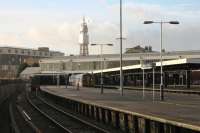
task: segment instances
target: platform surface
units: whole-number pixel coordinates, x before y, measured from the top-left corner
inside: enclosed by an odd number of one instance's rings
[[[42,90],[59,96],[73,99],[102,106],[104,106],[117,109],[124,111],[133,112],[150,116],[157,118],[160,118],[165,120],[174,121],[178,123],[185,124],[191,126],[193,126],[200,129],[200,97],[199,95],[185,94],[181,94],[165,93],[165,100],[163,101],[159,101],[159,93],[155,93],[156,97],[155,101],[152,100],[152,92],[145,92],[145,97],[143,100],[143,95],[142,91],[126,90],[124,90],[124,94],[122,97],[119,90],[109,89],[104,89],[104,94],[100,94],[100,89],[96,88],[82,88],[78,91],[73,87],[67,87],[69,88],[62,87],[42,86],[41,88]]]

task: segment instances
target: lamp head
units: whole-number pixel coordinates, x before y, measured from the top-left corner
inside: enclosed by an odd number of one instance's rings
[[[144,21],[144,24],[151,24],[155,22],[152,21]]]
[[[113,44],[106,44],[109,46],[113,46]]]
[[[179,22],[177,21],[171,21],[168,23],[173,24],[179,24]]]

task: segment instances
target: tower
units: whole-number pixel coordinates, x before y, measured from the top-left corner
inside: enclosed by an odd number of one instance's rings
[[[80,55],[85,56],[87,56],[89,54],[88,49],[89,40],[88,29],[86,21],[85,23],[85,18],[84,16],[83,21],[81,25],[80,33],[79,37],[80,51]]]

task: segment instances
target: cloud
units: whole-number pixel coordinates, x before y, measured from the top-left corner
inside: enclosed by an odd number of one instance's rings
[[[6,46],[12,43],[12,44],[17,45],[19,45],[19,36],[12,34],[8,33],[4,34],[6,33],[2,34],[0,34],[0,42],[2,46]]]
[[[170,7],[163,6],[156,4],[147,4],[135,3],[131,2],[127,3],[123,6],[123,20],[124,32],[127,39],[125,42],[125,47],[133,47],[139,44],[144,46],[145,45],[152,45],[154,49],[159,50],[160,40],[160,26],[155,24],[149,25],[145,25],[142,23],[146,20],[163,21],[177,20],[180,21],[180,25],[173,25],[165,24],[163,30],[164,34],[163,39],[164,37],[165,48],[168,50],[183,50],[200,49],[200,46],[196,44],[200,41],[199,35],[200,29],[199,22],[200,24],[200,10],[193,10],[190,8],[183,10],[183,5],[176,5],[176,8],[172,6]],[[110,5],[110,9],[113,14],[114,18],[119,18],[119,4]],[[191,6],[190,4],[186,6]]]
[[[159,50],[159,26],[155,24],[153,25],[143,25],[143,20],[158,20],[156,21],[165,20],[179,20],[181,24],[179,25],[164,25],[164,45],[167,50],[175,50],[200,49],[200,46],[196,44],[200,41],[199,34],[200,36],[200,10],[192,10],[190,5],[176,5],[176,7],[167,7],[157,4],[147,4],[135,2],[127,2],[123,7],[123,23],[124,35],[127,39],[124,43],[124,48],[133,47],[139,44],[142,45],[152,45],[154,49]],[[41,12],[33,10],[27,11],[11,11],[0,11],[0,45],[18,46],[34,48],[40,46],[48,46],[52,49],[63,51],[68,55],[71,54],[79,54],[79,49],[78,40],[80,25],[83,13],[81,11],[77,14],[59,12]],[[90,14],[86,14],[88,23],[90,39],[91,43],[113,43],[115,47],[108,47],[104,48],[104,53],[119,53],[119,43],[116,39],[119,35],[119,5],[115,3],[109,5],[107,0],[98,0],[99,3],[106,6],[101,10],[95,11]],[[99,48],[95,47],[90,47],[90,53],[95,54],[99,53]],[[184,7],[188,6],[184,11]]]
[[[98,23],[99,22],[94,22],[89,25],[90,31],[90,39],[91,43],[104,43],[102,44],[113,43],[114,45],[114,47],[108,47],[104,48],[104,53],[114,53],[114,51],[116,52],[118,47],[116,43],[116,39],[118,36],[117,37],[118,32],[119,28],[118,30],[118,25],[108,22]],[[91,46],[91,51],[95,51],[91,53],[93,53],[93,54],[97,51],[99,54],[100,52],[100,48],[95,48],[97,47],[92,48]]]
[[[61,48],[64,53],[65,51],[67,55],[68,54],[78,53],[78,40],[79,28],[79,24],[77,23],[71,23],[63,22],[65,23],[61,23],[54,25],[47,25],[43,27],[31,27],[33,28],[29,29],[27,33],[25,33],[25,38],[27,39],[27,43],[29,40],[32,44],[35,43],[37,44],[35,45],[45,45],[50,46],[52,49],[61,50]]]

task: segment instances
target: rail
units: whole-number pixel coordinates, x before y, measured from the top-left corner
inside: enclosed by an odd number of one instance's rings
[[[31,120],[30,116],[28,116],[28,114],[21,108],[23,107],[17,106],[17,109],[18,111],[26,122],[32,130],[36,133],[41,133],[40,129],[38,128],[37,127]]]
[[[33,106],[44,115],[53,122],[61,127],[69,133],[79,132],[81,131],[79,130],[88,132],[103,133],[109,133],[111,132],[107,131],[106,130],[95,125],[84,120],[72,115],[72,114],[66,112],[52,105],[50,107],[50,103],[45,102],[39,98],[34,99],[34,102],[31,101],[29,97],[27,97],[29,101],[32,105]],[[33,103],[37,101],[39,104],[35,103],[37,104]],[[70,122],[70,123],[68,122],[69,120]],[[49,113],[46,113],[47,112]]]
[[[97,130],[98,130],[103,133],[110,133],[110,132],[105,130],[105,129],[99,127],[94,124],[91,123],[79,118],[78,117],[73,115],[69,113],[64,111],[61,109],[57,107],[52,104],[49,103],[40,97],[39,98],[40,100],[47,105],[56,110],[63,114],[68,116],[72,118],[81,122],[82,123],[86,124],[86,125],[96,129]]]
[[[67,133],[73,133],[73,132],[63,126],[51,117],[46,113],[44,112],[33,103],[30,99],[28,95],[29,94],[26,94],[26,98],[31,105],[39,112],[45,117],[51,121],[56,125],[60,127],[62,129]]]
[[[10,103],[9,106],[9,111],[11,122],[12,131],[14,131],[14,133],[20,133],[20,131],[14,118],[13,109],[12,103]]]

